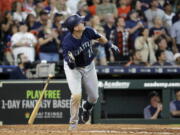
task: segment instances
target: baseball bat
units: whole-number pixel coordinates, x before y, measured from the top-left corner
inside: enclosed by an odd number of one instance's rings
[[[39,110],[43,97],[47,88],[51,78],[54,77],[50,74],[49,73],[48,78],[46,82],[42,92],[39,99],[38,100],[34,108],[28,121],[28,124],[33,124]]]

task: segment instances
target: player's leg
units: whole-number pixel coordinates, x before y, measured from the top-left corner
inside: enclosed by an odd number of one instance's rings
[[[97,75],[94,64],[93,62],[89,67],[90,68],[86,71],[85,72],[82,79],[83,87],[84,85],[88,98],[87,96],[87,101],[84,103],[82,107],[83,107],[83,110],[82,119],[85,123],[86,122],[89,120],[89,117],[93,108],[93,107],[97,101],[99,96],[98,91],[98,82]]]
[[[70,104],[70,128],[76,128],[77,123],[78,124],[79,117],[78,113],[79,115],[79,110],[81,98],[82,88],[81,84],[81,80],[82,76],[79,71],[75,69],[73,70],[71,70],[67,64],[68,63],[64,63],[64,68],[66,76],[66,77],[70,91],[71,91],[71,99]],[[71,127],[71,126],[75,126],[73,127]]]

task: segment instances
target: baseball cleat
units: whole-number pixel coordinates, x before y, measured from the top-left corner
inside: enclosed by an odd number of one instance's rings
[[[85,102],[82,107],[83,111],[81,117],[83,123],[87,123],[85,122],[89,121],[92,109],[88,110],[84,108],[84,106]]]
[[[83,111],[82,116],[81,115],[83,123],[86,123],[88,120],[89,122],[89,120],[91,113],[90,111]]]
[[[71,131],[76,131],[77,129],[77,123],[70,123],[68,130]]]

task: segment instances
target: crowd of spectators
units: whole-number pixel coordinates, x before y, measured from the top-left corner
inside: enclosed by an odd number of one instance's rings
[[[26,55],[28,61],[31,62],[46,60],[48,62],[58,62],[63,61],[61,45],[63,38],[67,33],[68,31],[64,26],[64,21],[69,15],[78,14],[85,17],[85,24],[92,27],[102,34],[106,36],[108,40],[118,46],[120,51],[120,55],[115,54],[104,46],[94,41],[93,49],[96,56],[96,65],[108,65],[108,63],[114,63],[119,62],[126,66],[134,65],[143,66],[161,66],[180,65],[180,26],[180,0],[0,0],[0,65],[17,65],[17,56],[20,54]]]

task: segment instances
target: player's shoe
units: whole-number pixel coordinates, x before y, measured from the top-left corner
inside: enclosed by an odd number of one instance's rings
[[[84,103],[82,107],[83,111],[81,117],[83,123],[87,123],[85,122],[89,121],[91,115],[92,109],[88,110],[84,108]]]
[[[76,131],[77,129],[77,123],[70,123],[68,130],[71,131]]]

